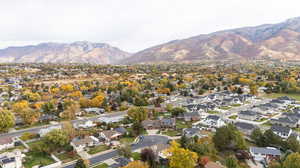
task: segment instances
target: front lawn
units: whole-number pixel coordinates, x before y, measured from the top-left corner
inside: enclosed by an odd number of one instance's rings
[[[55,154],[55,156],[59,159],[64,163],[70,162],[74,160],[76,160],[80,158],[77,154],[71,154],[66,152],[64,153]]]
[[[166,131],[162,131],[162,134],[167,135],[172,137],[173,136],[180,136],[181,133],[175,130],[168,130]]]
[[[240,104],[233,104],[230,106],[235,107],[240,107],[242,105]]]
[[[135,139],[135,137],[123,137],[120,139],[120,143],[123,144],[131,144]]]
[[[233,119],[233,120],[237,119],[238,115],[233,115],[229,117],[229,119]]]
[[[219,112],[218,111],[210,110],[208,111],[207,112],[207,113],[212,114],[218,114]]]
[[[24,168],[31,168],[36,165],[39,165],[44,166],[49,165],[55,163],[55,162],[51,157],[51,156],[44,153],[34,152],[33,151],[31,152],[26,153],[25,162],[22,164],[26,167]]]
[[[223,107],[218,107],[223,110],[228,110],[232,108],[229,106],[221,106]]]
[[[300,94],[292,93],[272,93],[270,94],[265,94],[264,97],[273,99],[276,98],[284,96],[288,96],[289,97],[298,100],[296,101],[300,101]]]
[[[109,166],[105,163],[103,163],[99,165],[93,168],[108,168]]]
[[[107,150],[111,148],[110,147],[105,145],[97,145],[99,146],[91,147],[88,152],[90,154],[94,154],[102,152]]]
[[[176,124],[176,128],[178,129],[182,129],[192,127],[192,126],[191,122],[179,121],[177,119]]]

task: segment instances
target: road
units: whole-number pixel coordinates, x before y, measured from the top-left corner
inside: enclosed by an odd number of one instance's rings
[[[131,145],[132,150],[143,149],[141,148],[149,147],[153,145],[162,144],[167,144],[169,140],[169,138],[165,136],[157,135],[150,135],[148,136],[142,136],[142,137],[138,143],[136,144]],[[89,159],[91,165],[94,165],[100,163],[104,161],[115,157],[119,155],[118,154],[117,150],[115,150],[110,152],[96,156]],[[73,164],[62,167],[64,168],[73,168],[75,167],[75,163],[73,163]]]
[[[0,139],[4,137],[13,137],[20,136],[24,133],[26,132],[35,133],[40,133],[38,132],[42,129],[48,128],[54,126],[59,126],[63,124],[61,123],[57,123],[59,124],[53,124],[37,127],[30,128],[26,129],[19,130],[12,132],[1,134],[0,135]],[[87,118],[84,118],[70,121],[74,124],[75,124],[89,120],[95,121],[102,117],[109,117],[125,115],[128,114],[125,112],[113,112],[115,113],[111,113],[99,115]]]

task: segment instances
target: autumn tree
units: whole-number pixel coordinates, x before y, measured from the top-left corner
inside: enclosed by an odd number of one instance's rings
[[[73,128],[73,124],[69,121],[66,121],[62,123],[62,128],[69,137],[69,139],[73,139],[76,135],[76,131],[74,127]]]
[[[80,111],[80,107],[78,103],[72,103],[71,105],[67,106],[67,107],[61,114],[60,112],[60,117],[65,119],[72,120],[76,118],[76,113]]]
[[[23,120],[25,124],[30,125],[32,125],[38,122],[41,114],[39,111],[32,109],[28,107],[26,108],[25,108],[19,111],[18,114]]]
[[[81,159],[79,159],[76,161],[75,168],[88,168],[89,166],[89,161],[87,160]]]
[[[293,153],[289,155],[288,156],[283,163],[283,167],[286,168],[300,168],[300,154],[298,153]]]
[[[7,130],[15,125],[15,119],[14,115],[11,111],[2,109],[0,109],[0,132],[4,132],[7,131]]]
[[[144,162],[149,163],[147,164],[151,167],[149,168],[156,168],[157,166],[156,160],[156,156],[154,152],[151,148],[146,148],[142,150],[141,153],[141,160]]]
[[[52,149],[61,148],[62,148],[66,146],[67,145],[69,145],[70,139],[68,135],[65,131],[57,129],[56,129],[54,130],[53,130],[46,134],[44,138],[45,143],[50,146],[54,148]]]
[[[257,85],[253,84],[251,84],[250,87],[250,94],[254,95],[258,95],[258,89]]]
[[[192,152],[187,149],[181,148],[179,144],[177,142],[173,141],[172,140],[171,145],[165,152],[168,157],[169,161],[169,164],[170,168],[194,168],[197,162],[198,157],[196,153],[194,152]]]
[[[75,89],[74,88],[72,84],[64,84],[61,86],[61,90],[65,92],[71,92]]]
[[[131,158],[132,157],[132,153],[131,146],[127,144],[126,145],[120,146],[118,149],[118,151],[119,155],[120,155],[126,158]]]
[[[130,162],[127,166],[121,167],[124,168],[149,168],[149,166],[145,163],[141,161],[132,161],[134,162]]]
[[[134,108],[130,108],[128,111],[128,116],[134,120],[136,122],[140,123],[148,118],[148,110],[142,107],[132,107]]]

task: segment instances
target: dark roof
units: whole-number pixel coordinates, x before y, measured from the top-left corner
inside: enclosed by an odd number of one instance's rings
[[[273,126],[272,124],[271,130],[275,132],[280,132],[288,134],[289,133],[291,129],[287,127],[279,126],[281,125],[274,124]]]
[[[192,135],[197,133],[201,130],[198,128],[187,128],[183,130],[185,135],[186,134]]]
[[[220,117],[216,115],[210,115],[206,117],[208,118],[206,119],[219,120],[220,118]]]
[[[113,129],[117,132],[122,133],[120,134],[124,134],[128,131],[123,127],[120,127]]]
[[[254,111],[247,110],[246,111],[242,111],[238,114],[253,116],[258,115],[258,113]]]
[[[297,123],[297,121],[292,119],[289,117],[280,117],[282,118],[274,119],[270,119],[273,121],[284,123],[295,124]]]
[[[256,128],[253,124],[251,124],[243,122],[236,122],[235,125],[237,128],[245,129],[250,130],[252,130]]]
[[[10,163],[15,161],[15,157],[7,158],[9,157],[3,157],[5,158],[1,158],[0,162],[2,162],[4,164]]]

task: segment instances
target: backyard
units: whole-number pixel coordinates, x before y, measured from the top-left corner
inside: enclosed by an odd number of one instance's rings
[[[44,153],[36,152],[32,152],[34,151],[26,153],[25,161],[24,164],[25,168],[31,168],[36,165],[38,165],[45,166],[51,164],[55,162],[51,157],[51,156]]]
[[[107,150],[111,148],[110,147],[106,145],[97,145],[99,146],[91,147],[88,152],[90,154],[94,154],[102,152]]]

